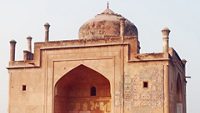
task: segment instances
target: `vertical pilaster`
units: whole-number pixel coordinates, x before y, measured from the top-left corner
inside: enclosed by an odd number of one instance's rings
[[[169,102],[169,65],[164,65],[164,113],[170,113],[169,107],[170,109]]]

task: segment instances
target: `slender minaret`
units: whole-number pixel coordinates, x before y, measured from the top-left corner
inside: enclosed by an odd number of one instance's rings
[[[164,53],[168,53],[169,47],[169,35],[170,31],[169,28],[166,27],[162,29],[163,45],[163,51]]]
[[[45,23],[47,24],[44,24],[45,30],[45,42],[48,42],[49,40],[49,30],[50,26],[49,23]]]
[[[184,59],[182,59],[182,64],[183,62],[185,68],[187,61]]]
[[[120,18],[120,36],[122,39],[122,41],[124,41],[124,37],[125,25],[125,18]]]
[[[11,40],[10,43],[10,61],[15,61],[15,49],[16,41],[15,40]]]
[[[23,53],[24,59],[25,61],[28,60],[28,52],[30,51],[24,50]]]
[[[107,9],[109,9],[109,1],[107,1]]]
[[[31,52],[32,52],[32,37],[30,36],[28,36],[27,39],[28,51]]]

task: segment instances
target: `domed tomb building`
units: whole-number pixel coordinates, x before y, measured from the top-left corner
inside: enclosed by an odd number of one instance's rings
[[[21,61],[15,60],[15,49],[16,41],[14,40],[10,41],[10,59],[8,69],[10,78],[9,91],[9,113],[186,113],[186,85],[185,68],[186,60],[181,60],[177,53],[174,49],[169,47],[169,35],[170,31],[167,27],[162,30],[163,46],[163,51],[156,53],[140,53],[140,46],[137,27],[130,21],[121,15],[114,12],[108,7],[104,11],[82,25],[79,30],[79,39],[73,40],[49,41],[49,23],[45,24],[45,42],[34,42],[34,51],[32,51],[32,37],[27,37],[28,45],[28,49],[23,51],[24,58]]]

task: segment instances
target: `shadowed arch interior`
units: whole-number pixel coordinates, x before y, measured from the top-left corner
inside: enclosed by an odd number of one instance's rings
[[[179,74],[178,73],[177,84],[176,90],[177,98],[177,102],[181,103],[183,100],[182,87],[181,79]]]
[[[107,79],[102,75],[94,70],[83,65],[79,65],[79,66],[73,69],[69,72],[64,75],[61,79],[59,79],[55,86],[54,95],[54,113],[74,113],[79,112],[90,111],[96,113],[100,112],[101,113],[106,113],[110,111],[110,101],[111,97],[110,90],[110,84],[108,79]]]
[[[183,90],[182,87],[183,89],[182,84],[180,74],[178,74],[176,86],[176,103],[177,113],[183,113]]]

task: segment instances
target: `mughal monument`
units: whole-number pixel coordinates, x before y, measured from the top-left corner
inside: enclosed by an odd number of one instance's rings
[[[92,19],[84,23],[79,30],[79,39],[71,40],[49,41],[49,30],[50,26],[47,22],[44,26],[45,30],[44,42],[35,42],[33,51],[32,49],[32,38],[27,36],[28,49],[23,51],[24,60],[19,61],[15,60],[15,50],[16,40],[10,40],[10,59],[8,69],[10,79],[9,90],[9,113],[186,113],[186,81],[185,70],[186,60],[182,60],[174,49],[169,47],[169,36],[170,30],[165,27],[161,31],[163,42],[163,51],[156,53],[140,53],[140,45],[137,27],[130,21],[121,15],[114,12],[108,6],[102,13],[98,14]]]

